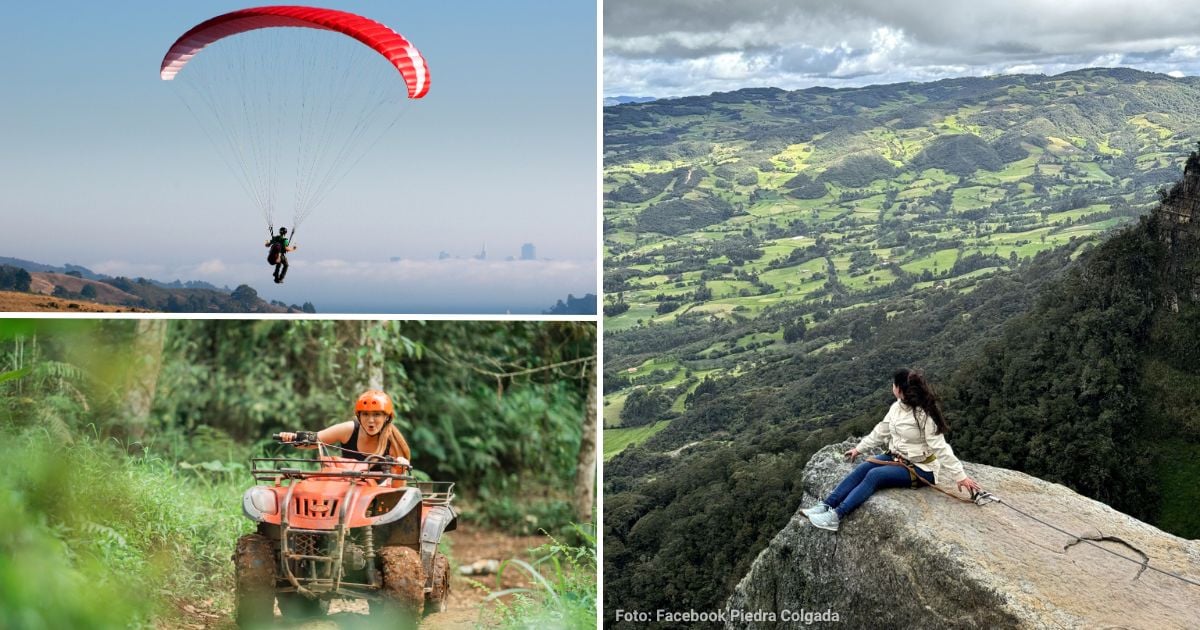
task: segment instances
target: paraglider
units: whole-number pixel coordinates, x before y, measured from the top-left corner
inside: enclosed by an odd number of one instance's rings
[[[288,269],[289,265],[286,254],[296,250],[296,246],[291,246],[290,241],[287,237],[287,227],[280,227],[278,235],[273,237],[264,244],[269,248],[268,259],[268,263],[275,266],[273,275],[275,284],[282,284]]]
[[[213,17],[188,30],[170,46],[160,65],[160,79],[182,84],[181,98],[262,214],[270,237],[268,262],[275,266],[275,283],[281,283],[287,271],[287,252],[294,251],[297,228],[404,113],[404,104],[425,97],[431,84],[429,70],[422,53],[405,37],[379,22],[344,11],[302,6],[271,6],[243,9]],[[276,235],[277,213],[291,196],[291,240],[283,227]]]

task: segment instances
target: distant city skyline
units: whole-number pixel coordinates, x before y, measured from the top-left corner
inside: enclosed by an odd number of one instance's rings
[[[454,253],[447,249],[440,249],[435,256],[416,256],[394,255],[389,258],[392,263],[404,260],[418,260],[435,259],[440,260],[472,258],[478,260],[488,260],[487,248],[487,243],[483,243],[478,251],[473,254],[462,253]],[[537,260],[535,243],[527,242],[521,245],[519,249],[519,257],[516,253],[507,255],[503,258],[510,261],[515,260],[527,261]],[[551,260],[549,257],[544,260]]]

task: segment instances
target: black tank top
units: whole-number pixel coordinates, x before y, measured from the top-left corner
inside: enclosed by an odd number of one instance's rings
[[[365,460],[365,456],[357,452],[358,448],[357,442],[359,431],[359,426],[358,422],[355,422],[352,434],[347,442],[342,445],[347,449],[354,449],[352,450],[342,450],[341,455],[344,458],[352,459],[361,461]]]

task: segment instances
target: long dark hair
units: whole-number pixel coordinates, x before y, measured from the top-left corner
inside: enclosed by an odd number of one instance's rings
[[[903,368],[894,372],[893,381],[900,391],[902,404],[914,409],[920,408],[927,417],[933,420],[937,429],[935,433],[940,434],[948,433],[950,427],[941,411],[939,398],[919,370]]]

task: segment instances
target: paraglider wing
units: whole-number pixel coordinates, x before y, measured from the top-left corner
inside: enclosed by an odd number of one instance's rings
[[[192,28],[178,39],[166,53],[160,68],[160,75],[163,80],[172,80],[191,59],[209,44],[226,37],[258,29],[281,27],[298,27],[335,31],[354,38],[382,55],[400,72],[406,83],[409,98],[415,99],[423,97],[429,91],[430,77],[423,56],[408,40],[384,25],[364,17],[342,11],[300,6],[268,6],[235,11],[212,18]]]

